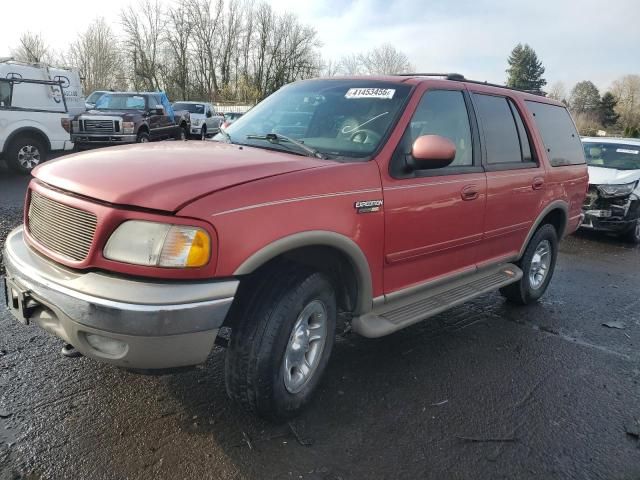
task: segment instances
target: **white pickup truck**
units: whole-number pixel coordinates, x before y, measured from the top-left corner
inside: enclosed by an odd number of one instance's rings
[[[47,159],[50,153],[55,151],[72,150],[74,146],[70,137],[71,116],[84,110],[84,101],[79,77],[76,72],[13,62],[0,62],[0,156],[12,170],[25,174]]]

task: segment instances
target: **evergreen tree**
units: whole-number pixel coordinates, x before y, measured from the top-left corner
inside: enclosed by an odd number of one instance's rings
[[[607,127],[615,125],[619,118],[619,114],[616,113],[615,108],[617,104],[617,101],[614,96],[611,92],[606,92],[602,97],[599,108],[600,112],[600,119],[603,127]]]
[[[547,82],[543,77],[545,70],[533,49],[527,44],[518,44],[512,51],[508,59],[509,68],[506,71],[508,75],[507,86],[525,90],[540,91]]]

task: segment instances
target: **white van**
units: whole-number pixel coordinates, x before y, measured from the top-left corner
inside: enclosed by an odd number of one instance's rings
[[[84,101],[79,75],[75,71],[9,61],[0,63],[0,158],[4,159],[10,168],[21,173],[28,173],[39,164],[46,160],[50,152],[74,149],[70,136],[70,121],[72,116],[85,110]]]

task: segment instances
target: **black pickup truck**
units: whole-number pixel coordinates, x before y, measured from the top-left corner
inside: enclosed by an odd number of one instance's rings
[[[114,145],[128,143],[140,143],[171,138],[180,139],[186,139],[190,128],[190,122],[189,111],[174,111],[165,94],[158,92],[109,92],[101,97],[94,108],[75,117],[72,121],[71,139],[80,148],[95,145]]]

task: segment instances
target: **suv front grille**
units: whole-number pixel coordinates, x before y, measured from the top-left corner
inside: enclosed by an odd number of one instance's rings
[[[113,120],[83,120],[83,131],[87,133],[101,133],[108,134],[116,132],[115,123]]]
[[[31,236],[40,244],[53,252],[75,261],[83,261],[87,256],[93,241],[97,223],[97,219],[95,215],[89,212],[60,203],[44,196],[32,190],[28,213],[28,229]]]

